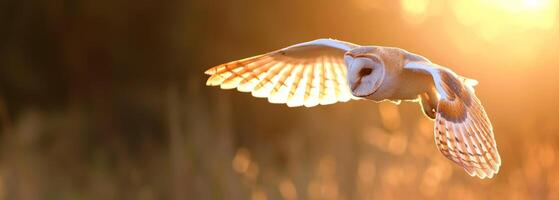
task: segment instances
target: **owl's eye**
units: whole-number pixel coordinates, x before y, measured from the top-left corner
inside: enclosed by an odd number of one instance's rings
[[[372,68],[362,68],[359,73],[359,76],[364,77],[362,76],[366,76],[372,73]]]

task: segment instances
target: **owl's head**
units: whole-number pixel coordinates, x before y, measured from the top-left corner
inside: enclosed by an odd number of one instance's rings
[[[347,74],[348,81],[352,94],[357,97],[366,97],[371,95],[377,91],[383,82],[385,75],[385,67],[383,62],[378,56],[374,54],[369,51],[357,49],[347,52],[344,57],[347,66],[348,72],[347,70],[348,76]]]

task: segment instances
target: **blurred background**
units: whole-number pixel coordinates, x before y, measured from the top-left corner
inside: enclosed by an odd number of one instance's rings
[[[0,8],[0,199],[251,199],[255,200],[284,199],[559,199],[559,125],[558,121],[559,61],[558,0],[455,0],[346,0],[267,1],[255,0],[118,1],[2,0]],[[493,123],[502,161],[500,173],[491,180],[480,180],[469,176],[459,167],[448,160],[437,150],[433,140],[433,122],[424,117],[417,103],[392,104],[355,101],[311,108],[288,108],[284,105],[274,105],[245,93],[205,86],[204,69],[226,62],[263,53],[297,43],[325,37],[330,37],[361,44],[397,46],[422,55],[463,75],[480,81],[476,91]]]

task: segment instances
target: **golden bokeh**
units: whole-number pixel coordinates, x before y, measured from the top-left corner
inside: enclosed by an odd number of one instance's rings
[[[281,195],[284,198],[282,199],[291,200],[296,200],[297,198],[297,192],[295,187],[292,181],[287,179],[280,182],[278,187]]]

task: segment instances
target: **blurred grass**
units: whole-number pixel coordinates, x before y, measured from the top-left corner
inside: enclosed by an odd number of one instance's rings
[[[555,76],[559,59],[556,55],[557,27],[505,33],[506,37],[489,40],[477,34],[477,27],[462,24],[452,16],[451,4],[433,0],[425,10],[440,10],[411,23],[397,1],[261,1],[253,0],[231,1],[68,1],[0,1],[0,126],[0,199],[407,199],[411,197],[418,199],[559,199],[559,175],[557,158],[558,129],[556,100],[559,83]],[[500,173],[492,180],[476,180],[443,157],[433,143],[432,122],[424,118],[417,104],[405,103],[397,107],[391,104],[357,101],[307,109],[274,105],[248,95],[204,86],[206,68],[228,61],[254,55],[296,43],[322,37],[332,37],[363,44],[398,46],[423,55],[464,75],[480,80],[477,92],[492,120],[503,162]],[[530,56],[518,56],[518,52],[530,52]],[[443,9],[432,7],[440,2]]]

